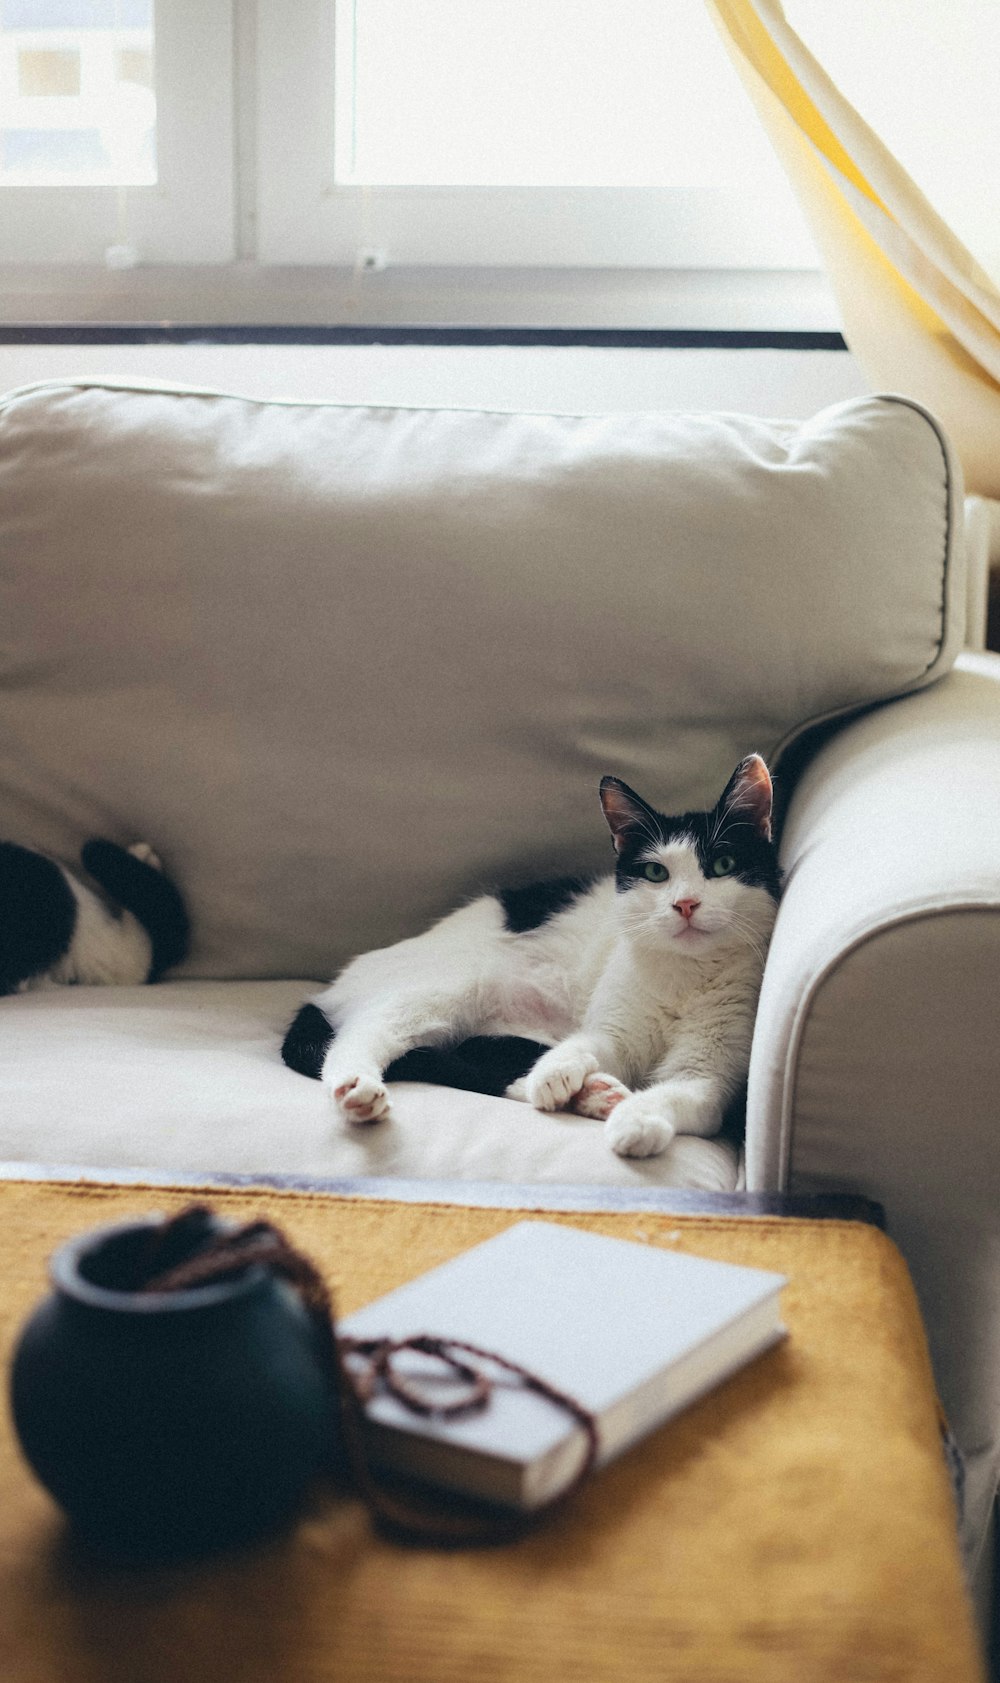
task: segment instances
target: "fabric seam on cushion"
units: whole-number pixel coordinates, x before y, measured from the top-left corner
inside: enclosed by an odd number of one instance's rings
[[[788,731],[771,751],[776,763],[810,729],[840,719],[848,721],[855,715],[861,715],[868,710],[904,697],[923,687],[940,659],[948,637],[948,589],[951,571],[951,552],[954,527],[952,512],[954,477],[950,453],[943,433],[935,417],[923,406],[914,400],[898,394],[880,393],[871,395],[880,401],[908,408],[926,420],[936,438],[943,462],[944,512],[944,541],[941,568],[940,605],[940,628],[934,652],[925,667],[910,680],[907,688],[828,710],[808,718]]]
[[[831,977],[859,951],[883,933],[928,919],[944,917],[958,913],[1000,913],[1000,900],[954,900],[933,905],[908,908],[867,927],[852,937],[846,946],[840,946],[816,972],[801,994],[793,1020],[784,1062],[784,1073],[779,1134],[778,1187],[768,1189],[784,1191],[787,1187],[792,1159],[792,1118],[799,1074],[799,1056],[809,1016],[820,990]]]
[[[144,395],[185,396],[227,400],[264,407],[342,410],[412,414],[463,414],[505,417],[549,418],[590,421],[603,416],[619,417],[632,411],[581,411],[551,409],[507,409],[478,405],[440,404],[409,404],[386,402],[351,402],[334,399],[262,396],[207,387],[193,386],[181,382],[103,379],[80,376],[33,382],[0,393],[0,413],[15,401],[37,393],[64,391],[87,391],[132,392]],[[749,418],[798,429],[803,422],[756,416],[746,411]],[[844,402],[880,400],[880,394],[862,394]],[[633,412],[667,416],[676,412],[647,408]],[[675,413],[697,414],[693,409]],[[725,413],[714,409],[706,413]]]
[[[924,418],[931,428],[937,441],[942,458],[944,473],[944,519],[943,550],[941,566],[940,629],[936,650],[920,677],[929,673],[941,655],[946,640],[948,627],[947,602],[947,592],[952,536],[952,504],[953,478],[948,450],[942,431],[936,419],[926,408],[910,399],[896,394],[883,394],[885,401],[907,407]]]

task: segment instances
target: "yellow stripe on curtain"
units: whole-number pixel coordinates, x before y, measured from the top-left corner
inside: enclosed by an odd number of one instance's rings
[[[968,491],[1000,498],[1000,292],[870,127],[844,97],[789,24],[778,0],[705,0],[802,204],[836,292],[848,343],[875,388],[906,393],[925,403],[941,419],[961,458]]]

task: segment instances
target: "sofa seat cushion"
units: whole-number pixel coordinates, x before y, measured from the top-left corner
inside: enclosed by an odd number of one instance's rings
[[[733,1190],[737,1180],[736,1152],[725,1142],[680,1137],[661,1158],[625,1161],[606,1148],[600,1124],[567,1115],[544,1115],[516,1102],[417,1084],[394,1084],[392,1118],[371,1128],[347,1130],[335,1117],[322,1086],[286,1069],[278,1056],[282,1031],[313,984],[305,982],[173,982],[142,988],[75,988],[29,993],[0,1000],[1,1160],[82,1168],[333,1177],[402,1177],[417,1179]]]
[[[175,875],[191,906],[194,940],[185,974],[206,978],[328,977],[355,953],[409,936],[483,888],[610,868],[610,846],[596,796],[602,774],[617,774],[667,812],[714,803],[738,759],[753,749],[770,756],[803,722],[920,687],[950,667],[963,639],[965,594],[958,479],[936,424],[908,400],[870,397],[835,406],[804,422],[709,414],[542,415],[258,402],[215,394],[67,383],[12,394],[0,403],[0,757],[4,835],[73,860],[89,835],[151,842]]]

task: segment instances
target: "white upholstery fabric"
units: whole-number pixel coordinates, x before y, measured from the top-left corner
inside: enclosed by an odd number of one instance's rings
[[[992,1055],[1000,1055],[993,942],[1000,942],[1000,657],[969,653],[934,687],[875,710],[840,730],[822,750],[796,787],[781,839],[785,886],[767,963],[753,1047],[747,1175],[750,1186],[782,1186],[816,1163],[816,1151],[838,1150],[840,1177],[854,1156],[847,1142],[847,1116],[857,1116],[864,1095],[878,1094],[880,1135],[892,1152],[916,1112],[929,1120],[943,1106],[977,1114],[992,1129],[1000,1090],[992,1085]],[[824,1009],[832,990],[850,988],[857,1036],[823,1036]],[[941,1190],[956,1215],[980,1183],[977,1168],[957,1187],[952,1165]],[[886,947],[892,948],[890,993],[869,992],[867,978]],[[928,1163],[901,1159],[892,1178],[914,1176],[917,1192],[924,1185]],[[889,1013],[896,1011],[902,1040],[887,1044]],[[883,1079],[871,1084],[873,1059]],[[931,1018],[919,1023],[917,1003]]]
[[[13,394],[0,404],[0,780],[3,834],[72,859],[88,834],[151,841],[175,873],[191,905],[196,940],[186,973],[203,977],[329,976],[351,953],[408,935],[483,886],[610,865],[609,842],[596,799],[600,775],[613,771],[669,810],[714,801],[740,755],[770,750],[805,720],[924,684],[949,666],[961,643],[965,610],[958,479],[935,424],[906,400],[871,398],[840,404],[801,424],[728,415],[553,416],[262,403],[215,395],[66,384]]]
[[[886,706],[845,727],[822,750],[796,788],[782,841],[788,879],[768,959],[752,1054],[747,1143],[747,1187],[798,1192],[856,1191],[884,1202],[891,1233],[905,1253],[920,1296],[942,1399],[969,1463],[967,1542],[971,1557],[983,1537],[1000,1466],[1000,665],[996,655],[967,655],[934,687]]]
[[[662,1157],[628,1162],[605,1145],[600,1124],[567,1115],[544,1115],[516,1102],[407,1083],[392,1086],[394,1117],[369,1128],[347,1129],[336,1118],[321,1086],[284,1068],[277,1054],[283,1029],[310,988],[309,982],[176,982],[143,988],[77,988],[0,998],[0,1159],[107,1168],[353,1177],[364,1176],[643,1188],[679,1186],[726,1193],[736,1187],[736,1154],[731,1146],[713,1140],[677,1139]]]

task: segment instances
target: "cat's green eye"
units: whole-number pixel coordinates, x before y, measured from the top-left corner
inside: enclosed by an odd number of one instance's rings
[[[643,877],[652,882],[661,883],[667,880],[669,876],[669,871],[663,864],[657,861],[648,861],[642,867]]]
[[[716,856],[712,863],[712,874],[717,877],[725,877],[734,871],[736,863],[734,856],[729,853],[723,853]]]

